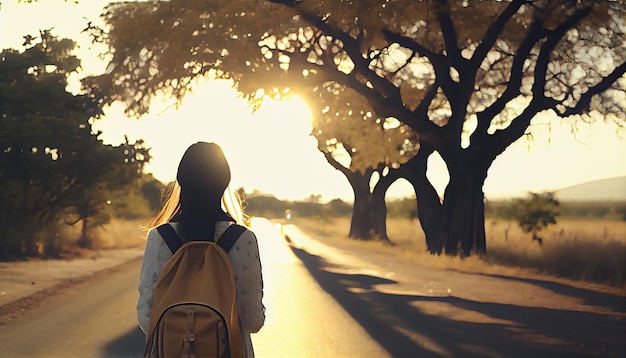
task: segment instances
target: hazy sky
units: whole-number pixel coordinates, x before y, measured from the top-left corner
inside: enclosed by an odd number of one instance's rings
[[[165,104],[157,106],[153,112],[140,120],[125,118],[121,106],[114,106],[108,110],[105,118],[96,124],[96,128],[104,131],[103,139],[113,144],[119,144],[126,133],[131,139],[144,138],[154,157],[149,168],[159,180],[168,181],[174,178],[178,161],[186,148],[197,140],[214,141],[222,146],[231,164],[234,186],[243,186],[249,191],[254,189],[273,194],[280,198],[299,199],[307,197],[311,194],[321,194],[325,199],[340,198],[352,200],[352,193],[345,177],[329,165],[317,148],[315,139],[309,135],[311,114],[303,101],[296,97],[287,103],[267,101],[255,115],[224,81],[201,85],[194,96],[185,99],[179,110]],[[572,135],[568,124],[539,125],[533,127],[534,142],[529,144],[526,140],[520,140],[511,146],[493,163],[484,187],[485,194],[491,198],[513,195],[520,196],[529,191],[552,190],[592,180],[626,175],[626,139],[619,139],[614,125],[581,126],[578,139]],[[80,33],[88,19],[95,20],[107,1],[87,0],[75,4],[61,0],[42,0],[38,3],[17,5],[17,0],[3,0],[0,10],[0,48],[20,48],[25,34],[37,35],[40,29],[54,28],[53,33],[61,37],[68,37],[77,40],[81,47],[77,54],[82,60],[85,73],[97,73],[104,70],[104,64],[97,60],[98,50],[90,47],[87,36]],[[442,165],[433,158],[429,176],[439,191],[445,186],[447,176]],[[412,195],[412,188],[403,180],[390,189],[389,196]],[[541,123],[543,119],[537,118],[535,123]]]

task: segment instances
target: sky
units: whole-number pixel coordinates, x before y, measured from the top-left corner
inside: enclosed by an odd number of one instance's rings
[[[115,145],[122,143],[126,134],[131,140],[143,138],[151,149],[152,160],[147,170],[164,183],[174,179],[178,162],[187,147],[197,141],[215,142],[222,147],[231,166],[233,187],[243,187],[249,192],[255,190],[274,195],[280,199],[297,200],[307,198],[312,194],[321,195],[323,200],[338,198],[349,201],[353,200],[352,191],[345,177],[329,165],[318,150],[315,138],[310,136],[312,115],[305,102],[299,96],[279,103],[268,99],[254,115],[244,99],[240,98],[227,81],[207,81],[196,86],[194,94],[186,97],[177,109],[171,100],[156,104],[149,114],[139,119],[125,117],[120,103],[105,109],[105,116],[94,124],[94,128],[103,131],[103,141]],[[521,197],[530,191],[537,192],[554,190],[594,180],[626,175],[626,132],[618,133],[615,124],[580,125],[577,136],[572,135],[569,123],[546,125],[547,119],[539,117],[534,120],[532,143],[523,138],[513,144],[495,160],[490,169],[483,188],[487,198]],[[95,0],[81,1],[77,4],[60,0],[44,0],[31,4],[18,4],[18,0],[2,0],[0,10],[0,48],[20,48],[25,34],[37,35],[39,30],[53,28],[53,34],[74,39],[81,46],[75,53],[82,59],[83,75],[102,73],[107,65],[98,59],[99,50],[90,45],[88,37],[81,33],[88,20],[96,21],[106,1]],[[434,156],[430,159],[428,176],[441,194],[449,178],[441,159]],[[390,198],[414,195],[408,182],[401,180],[392,186],[387,194]]]

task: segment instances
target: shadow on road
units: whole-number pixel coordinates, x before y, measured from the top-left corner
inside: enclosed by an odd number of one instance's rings
[[[626,297],[621,296],[608,293],[599,292],[571,286],[566,284],[546,280],[514,277],[501,275],[487,274],[477,274],[475,275],[495,277],[501,279],[527,283],[547,289],[561,295],[573,297],[580,299],[584,304],[602,308],[607,311],[618,312],[623,312],[626,308]]]
[[[587,312],[559,310],[540,307],[526,307],[495,303],[473,301],[451,296],[440,297],[384,293],[376,290],[375,286],[395,284],[393,281],[371,275],[344,273],[349,272],[301,249],[291,246],[292,250],[324,290],[333,296],[342,306],[376,341],[394,357],[544,357],[625,356],[626,348],[623,337],[626,332],[626,322],[614,316]],[[579,292],[569,291],[564,287],[553,287],[561,293],[588,297]],[[595,292],[590,294],[599,303],[605,301],[606,297],[593,296]],[[543,284],[526,280],[529,284]]]
[[[135,358],[143,356],[145,345],[145,335],[138,327],[130,331],[111,342],[105,347],[101,358]]]

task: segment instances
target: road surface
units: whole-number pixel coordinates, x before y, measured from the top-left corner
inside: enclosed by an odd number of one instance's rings
[[[253,339],[258,358],[305,357],[613,357],[626,357],[626,301],[624,297],[577,288],[554,282],[410,267],[400,260],[362,251],[356,255],[322,245],[292,226],[278,228],[266,220],[256,219],[252,226],[259,238],[265,285],[266,325]],[[0,328],[0,357],[16,358],[27,357],[91,357],[120,358],[141,356],[144,337],[135,324],[136,286],[140,261],[135,259],[106,274],[99,274],[20,316],[12,322]],[[280,231],[287,235],[291,243],[287,244]]]

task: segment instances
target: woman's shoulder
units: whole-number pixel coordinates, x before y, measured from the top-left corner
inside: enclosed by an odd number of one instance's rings
[[[151,228],[148,230],[147,239],[148,244],[151,244],[159,246],[165,246],[165,240],[163,240],[163,236],[159,230],[160,227],[167,225],[171,225],[177,235],[180,235],[180,224],[177,222],[169,222]]]
[[[221,226],[219,231],[224,232],[229,228],[232,226],[239,226],[240,233],[239,237],[255,239],[256,241],[256,237],[253,231],[248,227],[244,225],[238,224],[231,221],[230,222],[226,221],[222,221],[217,224]]]
[[[244,245],[252,247],[256,247],[258,245],[258,241],[256,236],[254,232],[247,227],[242,225],[245,229],[239,237],[237,244],[240,246]]]
[[[167,222],[156,226],[152,227],[148,229],[148,234],[154,234],[159,233],[159,228],[169,225],[173,227],[177,232],[179,227],[179,222]]]

